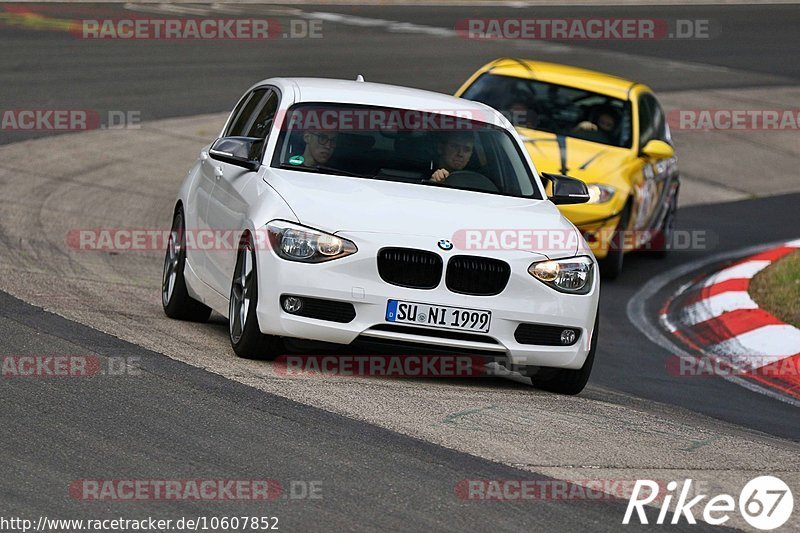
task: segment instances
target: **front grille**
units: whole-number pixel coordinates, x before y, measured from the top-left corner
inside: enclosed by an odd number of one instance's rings
[[[518,343],[530,345],[553,346],[559,346],[574,345],[579,339],[581,335],[581,329],[573,327],[524,323],[519,325],[515,331],[514,337]],[[575,338],[573,342],[568,344],[561,343],[561,334],[566,329],[572,329],[575,333]]]
[[[378,269],[380,277],[388,283],[404,287],[422,289],[432,289],[438,286],[440,282],[443,268],[443,261],[439,255],[428,251],[404,248],[382,248],[378,255]]]
[[[446,277],[446,284],[449,290],[456,293],[483,296],[496,295],[503,291],[507,284],[510,277],[510,266],[503,261],[491,258],[461,255],[452,257],[448,263]]]
[[[429,337],[476,342],[491,344],[498,344],[497,340],[491,337],[485,335],[455,331],[440,330],[401,325],[387,324],[379,324],[369,329],[416,335]]]
[[[302,300],[302,305],[299,311],[292,313],[294,315],[340,323],[350,323],[356,316],[356,312],[354,307],[351,303],[331,300],[303,297],[296,297]],[[281,299],[281,305],[288,296],[284,295]]]

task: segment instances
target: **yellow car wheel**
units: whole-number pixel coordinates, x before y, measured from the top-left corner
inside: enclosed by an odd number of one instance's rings
[[[624,209],[618,225],[610,241],[609,248],[606,257],[598,261],[600,268],[601,278],[605,280],[612,280],[618,277],[622,270],[624,256],[625,232],[629,224],[631,207],[630,202]]]
[[[652,256],[656,258],[662,259],[667,256],[671,245],[677,209],[677,197],[672,201],[662,226],[654,237],[649,247],[652,252]]]

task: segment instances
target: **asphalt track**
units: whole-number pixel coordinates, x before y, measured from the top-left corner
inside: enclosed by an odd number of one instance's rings
[[[324,25],[323,39],[277,39],[264,42],[218,41],[147,41],[81,40],[59,31],[33,31],[16,18],[13,26],[3,28],[4,51],[0,56],[0,101],[13,103],[20,108],[53,104],[98,110],[123,109],[139,110],[143,120],[227,111],[253,81],[273,74],[352,78],[362,72],[369,81],[404,84],[451,94],[481,63],[508,55],[563,62],[609,72],[648,83],[658,91],[669,91],[795,85],[800,76],[798,64],[785,59],[800,54],[796,33],[800,18],[797,6],[674,6],[609,8],[529,8],[525,10],[503,7],[424,8],[325,6],[273,6],[235,5],[213,12],[223,16],[245,15],[298,20],[297,12],[326,21],[333,15],[352,15],[383,23],[368,25],[356,19]],[[713,20],[721,33],[713,39],[656,41],[572,41],[567,49],[554,42],[498,41],[493,42],[450,39],[414,31],[391,22],[416,24],[432,29],[452,30],[458,20],[467,17],[532,17],[614,16]],[[118,5],[53,5],[45,16],[64,19],[119,17],[127,15]],[[180,15],[180,7],[167,9],[151,8],[140,12],[158,16]],[[0,143],[24,139],[24,134],[1,132]],[[634,62],[625,53],[637,54]]]
[[[168,171],[161,177],[124,150],[142,139],[122,136],[112,141],[97,132],[62,143],[57,137],[8,147],[0,172],[3,199],[3,289],[76,321],[49,314],[4,294],[0,298],[0,354],[80,353],[141,357],[144,375],[102,380],[5,380],[2,385],[3,479],[0,483],[1,515],[93,516],[118,513],[168,516],[263,512],[256,504],[181,504],[152,502],[102,505],[70,500],[65,487],[81,478],[267,478],[322,481],[323,500],[278,501],[266,508],[291,530],[349,529],[464,530],[501,529],[617,530],[625,505],[612,502],[521,502],[496,505],[459,501],[452,489],[461,478],[586,478],[602,476],[629,479],[661,471],[663,476],[720,478],[724,487],[770,472],[795,481],[800,423],[796,408],[721,380],[669,377],[663,365],[668,354],[641,335],[627,319],[624,304],[651,276],[701,256],[798,236],[797,193],[681,209],[680,228],[705,231],[711,238],[707,250],[674,254],[663,263],[642,254],[631,256],[621,280],[603,285],[600,351],[589,389],[578,399],[557,398],[506,380],[329,383],[270,379],[269,365],[232,362],[220,320],[209,326],[176,325],[156,314],[160,258],[88,257],[65,253],[59,228],[168,223],[170,201],[193,152],[157,155]],[[431,37],[339,22],[327,24],[325,39],[255,43],[100,43],[20,27],[0,30],[7,53],[0,56],[0,96],[6,108],[137,109],[146,121],[227,110],[248,84],[272,74],[347,77],[366,71],[371,79],[451,92],[482,61],[509,54],[507,43],[475,43]],[[541,58],[598,68],[647,81],[659,92],[796,85],[800,72],[784,58],[796,55],[797,6],[773,7],[642,8],[649,17],[707,17],[735,29],[708,43],[660,43],[651,47],[625,43],[536,49]],[[332,8],[323,11],[450,28],[463,11],[455,8]],[[169,131],[195,150],[215,132],[180,121]],[[561,8],[545,12],[550,16],[583,16],[589,11]],[[43,135],[2,132],[3,144]],[[620,55],[634,50],[655,60],[622,61]],[[519,16],[516,11],[493,8],[491,16]],[[101,6],[99,11],[120,14],[120,6]],[[46,302],[48,293],[75,300]],[[68,6],[62,16],[88,6]],[[469,16],[481,16],[481,8],[468,8]],[[647,307],[656,313],[657,297]]]
[[[74,353],[97,352],[102,357],[138,357],[136,374],[125,378],[99,377],[89,381],[43,384],[30,380],[4,385],[2,421],[3,430],[2,481],[0,485],[1,516],[49,517],[115,516],[175,519],[211,515],[209,504],[164,502],[84,502],[67,499],[65,488],[78,479],[138,478],[149,479],[274,479],[282,485],[286,498],[270,502],[220,502],[213,505],[214,516],[278,516],[280,530],[473,530],[477,524],[491,524],[496,531],[525,531],[535,519],[538,528],[615,531],[625,502],[522,502],[481,505],[455,498],[456,483],[465,479],[548,479],[435,445],[254,390],[44,312],[1,294],[2,353]],[[313,482],[321,499],[300,499],[304,492],[290,487]]]

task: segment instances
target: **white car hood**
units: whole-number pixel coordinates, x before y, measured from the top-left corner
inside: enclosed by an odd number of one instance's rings
[[[466,230],[482,230],[482,239],[490,239],[504,231],[523,232],[532,230],[539,234],[567,236],[562,245],[535,247],[526,251],[538,252],[551,258],[573,256],[586,246],[579,233],[551,202],[457,190],[440,187],[320,174],[298,171],[270,169],[267,181],[284,199],[302,224],[332,233],[347,233],[362,232],[427,236],[437,239],[463,239]]]

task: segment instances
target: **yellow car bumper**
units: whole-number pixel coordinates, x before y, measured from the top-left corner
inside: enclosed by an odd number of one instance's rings
[[[581,231],[596,259],[602,259],[606,257],[612,244],[612,238],[622,216],[622,207],[616,209],[608,205],[593,205],[582,204],[578,205],[572,205],[558,206],[562,213]]]
[[[599,223],[583,225],[577,226],[586,240],[591,250],[597,259],[602,259],[606,257],[611,246],[612,241],[612,237],[620,221],[621,215],[617,215]]]

